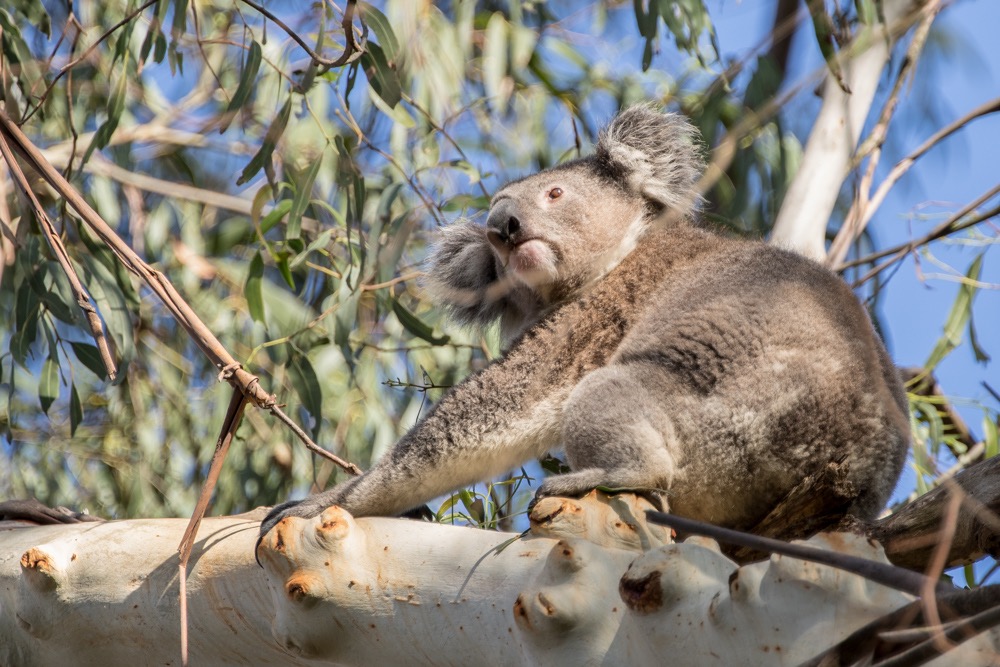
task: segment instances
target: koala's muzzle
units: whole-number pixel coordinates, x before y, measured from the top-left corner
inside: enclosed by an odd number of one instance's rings
[[[488,241],[499,251],[505,250],[523,240],[523,226],[516,214],[518,207],[514,200],[505,198],[496,202],[491,209],[486,224]]]

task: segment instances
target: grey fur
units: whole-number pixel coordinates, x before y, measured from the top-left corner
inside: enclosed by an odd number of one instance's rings
[[[561,444],[573,473],[545,479],[540,494],[573,496],[594,487],[666,489],[672,512],[730,527],[752,529],[802,478],[838,461],[856,495],[850,514],[871,520],[889,498],[904,462],[908,444],[907,403],[894,369],[864,310],[840,278],[805,258],[761,243],[719,237],[689,223],[701,164],[693,129],[683,119],[641,106],[623,111],[602,134],[594,155],[510,183],[495,194],[485,229],[466,221],[447,230],[430,261],[430,291],[464,322],[486,324],[498,319],[510,344],[507,355],[453,389],[367,473],[305,500],[276,507],[262,525],[262,535],[285,515],[314,516],[333,503],[356,515],[395,515],[451,490],[498,475]],[[680,213],[672,226],[652,225],[666,209]]]

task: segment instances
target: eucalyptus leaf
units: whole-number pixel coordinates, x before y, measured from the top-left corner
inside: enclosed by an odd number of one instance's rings
[[[71,383],[70,390],[70,402],[69,406],[70,422],[70,436],[74,437],[78,427],[83,420],[83,409],[77,388],[75,383]]]
[[[303,407],[313,418],[312,437],[316,439],[322,420],[322,390],[314,369],[308,358],[301,354],[297,354],[292,356],[288,369],[289,375],[292,385],[300,399]]]
[[[43,364],[39,378],[38,392],[41,405],[43,412],[47,414],[52,404],[59,397],[59,366],[57,358],[50,355]]]
[[[95,374],[98,378],[104,380],[107,376],[106,369],[97,347],[86,343],[72,342],[71,345],[75,355],[85,367]]]
[[[226,110],[228,115],[224,116],[224,120],[220,124],[220,133],[224,133],[235,116],[234,112],[242,107],[246,102],[255,85],[262,58],[262,51],[260,45],[255,41],[251,41],[250,45],[237,88]]]
[[[392,309],[398,319],[405,329],[417,337],[434,345],[442,345],[447,344],[450,340],[449,335],[435,336],[433,333],[433,329],[421,320],[404,306],[396,299],[392,299]]]
[[[270,163],[271,157],[287,125],[291,111],[291,96],[289,96],[273,121],[264,137],[260,148],[251,159],[237,180],[236,185],[243,185],[255,176],[266,163]]]
[[[379,44],[382,48],[388,61],[393,64],[398,57],[399,51],[399,44],[389,21],[383,13],[366,1],[361,4],[363,19],[374,31]]]
[[[263,260],[260,252],[256,252],[249,265],[248,273],[244,288],[244,294],[247,304],[249,312],[253,320],[260,322],[264,322],[264,307],[261,286],[263,274]]]

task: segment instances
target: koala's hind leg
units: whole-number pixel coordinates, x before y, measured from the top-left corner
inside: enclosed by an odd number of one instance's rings
[[[670,488],[675,474],[674,433],[665,409],[662,391],[652,391],[641,366],[611,365],[588,374],[573,391],[566,404],[563,415],[562,440],[571,473],[547,478],[539,490],[539,496],[578,496],[596,487],[646,492],[665,491]]]

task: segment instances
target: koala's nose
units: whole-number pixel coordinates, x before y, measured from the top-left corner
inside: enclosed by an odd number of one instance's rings
[[[522,228],[521,222],[515,214],[516,206],[510,200],[502,200],[494,205],[487,220],[487,239],[496,247],[509,244]]]

